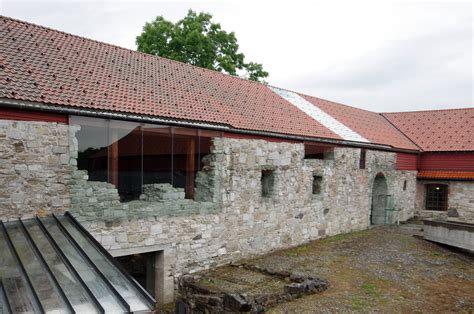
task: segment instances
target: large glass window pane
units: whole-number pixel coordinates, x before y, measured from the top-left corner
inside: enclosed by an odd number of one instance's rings
[[[70,125],[76,125],[80,126],[80,130],[75,134],[76,136],[78,147],[78,152],[77,165],[79,170],[86,170],[88,173],[90,181],[101,181],[106,182],[108,179],[107,170],[108,172],[108,148],[109,144],[108,135],[108,120],[76,116],[70,116]]]
[[[42,221],[49,232],[58,244],[73,266],[91,291],[98,300],[106,312],[115,313],[124,312],[126,309],[122,307],[119,299],[115,297],[112,290],[110,290],[100,276],[96,272],[94,269],[74,246],[69,241],[64,234],[59,228],[53,218],[44,218]]]
[[[151,124],[144,124],[142,128],[143,136],[143,184],[147,185],[152,184],[172,184],[172,165],[173,161],[172,156],[172,145],[173,139],[171,131],[171,127]]]
[[[173,128],[173,187],[184,189],[186,198],[190,199],[194,199],[195,176],[199,165],[199,142],[198,131],[197,129],[183,128]]]
[[[108,148],[109,166],[109,170],[108,174],[110,183],[114,184],[118,189],[121,201],[128,201],[138,199],[141,193],[142,177],[142,134],[141,125],[137,123],[131,122],[111,120],[109,126],[109,144]]]
[[[111,282],[114,287],[127,302],[130,306],[132,312],[148,310],[148,307],[141,294],[125,277],[115,266],[111,261],[102,254],[99,250],[95,248],[85,236],[74,227],[66,217],[63,216],[58,218],[64,226],[87,254],[88,256],[107,278]]]
[[[11,309],[14,313],[25,312],[39,312],[39,308],[35,308],[32,294],[27,286],[27,282],[23,277],[15,260],[7,244],[7,240],[4,236],[3,232],[0,229],[0,275],[6,296],[10,303]]]
[[[87,294],[86,290],[68,269],[54,249],[50,244],[46,237],[37,224],[33,220],[25,221],[25,226],[38,247],[51,270],[72,306],[77,313],[95,313],[97,311],[92,301]]]

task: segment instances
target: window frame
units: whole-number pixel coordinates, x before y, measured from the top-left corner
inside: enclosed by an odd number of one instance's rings
[[[447,211],[448,207],[449,184],[430,183],[425,185],[425,210],[442,212],[443,211]]]

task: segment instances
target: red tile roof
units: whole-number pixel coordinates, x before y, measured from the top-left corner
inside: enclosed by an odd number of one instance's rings
[[[388,122],[386,120],[381,114],[353,107],[318,98],[300,94],[305,99],[351,129],[370,141],[370,142],[394,146],[399,148],[410,149],[418,149],[409,139]]]
[[[27,101],[101,111],[126,113],[147,116],[225,125],[235,129],[260,131],[291,135],[340,140],[342,138],[271,90],[266,85],[217,72],[103,43],[5,17],[0,17],[0,98]],[[373,143],[404,149],[418,149],[379,114],[307,96],[301,95],[307,100]]]
[[[474,180],[474,171],[432,171],[422,170],[418,172],[417,177],[421,179],[448,179],[469,180]]]
[[[340,139],[340,137],[274,93],[266,85],[217,72],[87,39],[1,16],[0,21],[1,68],[0,85],[0,97],[75,107],[171,118],[229,125],[235,128],[274,132],[294,135]]]
[[[407,136],[424,151],[474,151],[474,108],[467,108],[463,109],[435,110],[428,111],[387,113],[383,114],[388,120]]]

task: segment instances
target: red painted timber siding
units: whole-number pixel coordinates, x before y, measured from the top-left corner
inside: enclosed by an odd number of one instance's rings
[[[417,159],[418,155],[416,154],[401,153],[397,153],[396,168],[398,170],[417,170]]]
[[[59,114],[53,113],[23,110],[0,107],[0,119],[7,120],[32,121],[55,122],[59,123],[68,124],[68,115]]]
[[[420,161],[420,170],[451,170],[470,171],[474,171],[474,152],[449,152],[445,153],[422,153]]]

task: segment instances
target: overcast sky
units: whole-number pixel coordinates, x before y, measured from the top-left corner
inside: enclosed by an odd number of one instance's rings
[[[270,75],[267,81],[272,85],[374,111],[400,111],[464,107],[473,107],[473,5],[471,1],[459,2],[417,2],[383,1],[369,2],[355,1],[345,2],[337,1],[311,2],[291,0],[283,1],[150,1],[115,0],[105,1],[88,1],[0,0],[0,14],[31,22],[63,31],[136,50],[135,39],[140,33],[145,22],[161,15],[170,20],[175,21],[183,17],[189,9],[212,13],[214,22],[220,22],[224,31],[235,31],[242,52],[246,55],[247,60],[262,63]]]

